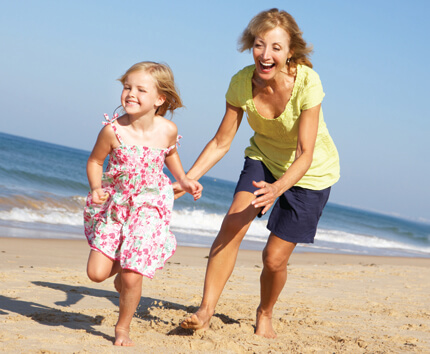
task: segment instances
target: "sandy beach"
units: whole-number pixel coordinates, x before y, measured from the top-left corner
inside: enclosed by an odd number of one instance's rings
[[[274,313],[274,327],[278,334],[277,339],[266,339],[253,335],[255,311],[259,301],[259,275],[262,267],[260,251],[240,251],[235,270],[222,295],[208,331],[201,333],[182,329],[178,326],[183,318],[197,309],[201,299],[208,249],[179,247],[164,269],[159,271],[153,280],[144,278],[142,298],[132,324],[131,335],[137,345],[132,348],[113,347],[113,327],[117,319],[118,297],[110,280],[100,284],[93,283],[86,277],[85,268],[89,249],[86,241],[41,239],[0,238],[0,351],[7,353],[107,353],[116,352],[139,353],[391,353],[430,353],[430,259],[356,256],[318,253],[295,253],[290,260],[288,282],[280,297]]]

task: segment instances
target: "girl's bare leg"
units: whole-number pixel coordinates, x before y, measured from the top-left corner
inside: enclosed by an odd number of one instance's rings
[[[211,248],[205,278],[202,302],[197,312],[190,317],[184,320],[180,325],[184,328],[197,330],[199,329],[208,329],[210,319],[214,313],[215,308],[223,289],[233,270],[240,244],[248,229],[252,221],[258,214],[259,210],[254,208],[250,203],[255,197],[252,193],[246,192],[238,192],[235,196],[229,211],[225,217],[218,235]]]
[[[132,271],[123,269],[121,272],[121,286],[119,310],[119,316],[118,321],[115,327],[115,340],[114,345],[119,346],[134,346],[134,342],[129,338],[130,324],[141,298],[142,284],[142,275]]]
[[[89,256],[87,266],[87,274],[90,279],[95,282],[101,282],[114,275],[118,273],[121,269],[119,262],[111,259],[104,255],[103,253],[91,250]]]
[[[271,234],[263,253],[263,262],[264,266],[261,274],[260,281],[261,286],[260,293],[260,304],[257,310],[256,329],[255,334],[269,338],[275,338],[276,334],[272,325],[272,315],[274,306],[287,280],[287,266],[289,258],[294,249],[296,244],[285,241]]]

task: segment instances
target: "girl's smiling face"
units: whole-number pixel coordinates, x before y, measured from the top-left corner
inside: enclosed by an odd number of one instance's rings
[[[145,71],[135,71],[128,75],[124,82],[121,97],[121,103],[125,110],[130,115],[144,115],[152,111],[154,115],[158,107],[162,105],[165,100],[164,96],[159,94],[155,80],[152,75]]]
[[[275,27],[275,28],[255,37],[253,48],[253,56],[256,67],[256,74],[262,79],[266,81],[273,79],[280,72],[286,68],[287,59],[291,57],[293,53],[290,49],[290,36],[285,30],[280,27]]]

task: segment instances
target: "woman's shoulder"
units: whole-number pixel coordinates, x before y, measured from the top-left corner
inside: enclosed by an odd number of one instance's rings
[[[310,84],[316,82],[320,82],[320,77],[318,73],[313,69],[308,66],[299,64],[297,67],[298,72],[297,77],[298,80],[303,82],[304,85]]]
[[[251,79],[255,69],[255,64],[252,64],[241,69],[235,74],[233,76],[231,81],[242,81],[247,78]]]
[[[255,65],[254,64],[245,67],[232,76],[229,87],[229,90],[238,90],[242,92],[246,92],[245,91],[252,79],[253,74],[255,69]]]

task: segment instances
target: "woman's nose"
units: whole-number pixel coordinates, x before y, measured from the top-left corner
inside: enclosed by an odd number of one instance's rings
[[[268,47],[264,48],[264,49],[261,56],[262,56],[263,59],[269,59],[270,57],[270,49]]]

